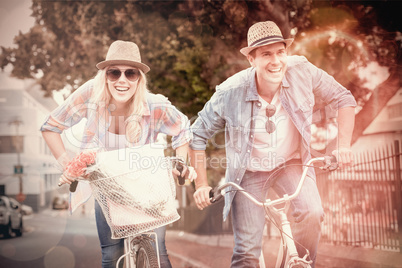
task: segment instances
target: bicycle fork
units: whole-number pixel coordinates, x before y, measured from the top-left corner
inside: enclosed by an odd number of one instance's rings
[[[284,207],[280,208],[276,208],[273,206],[269,207],[270,211],[272,211],[276,216],[280,218],[282,238],[278,256],[277,261],[275,267],[278,268],[284,267],[287,268],[310,267],[311,261],[306,261],[309,255],[308,250],[306,255],[302,258],[299,257],[295,243],[292,233],[290,223],[287,217],[287,212],[290,206],[290,200],[287,200]],[[289,197],[286,194],[284,197],[285,198]],[[283,259],[285,261],[283,264]],[[282,255],[287,254],[284,256]]]

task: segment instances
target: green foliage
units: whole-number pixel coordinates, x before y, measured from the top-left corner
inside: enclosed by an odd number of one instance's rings
[[[247,29],[253,23],[260,20],[275,19],[285,29],[290,29],[287,9],[300,9],[300,3],[308,0],[290,1],[288,5],[285,1],[264,2],[226,1],[123,1],[119,0],[103,1],[54,1],[32,0],[32,15],[36,20],[36,24],[29,33],[16,36],[17,49],[2,48],[0,59],[0,67],[3,68],[10,63],[13,65],[12,75],[21,78],[34,78],[50,96],[53,90],[59,90],[65,87],[73,90],[96,74],[95,64],[104,59],[109,45],[117,39],[135,41],[140,47],[143,61],[151,67],[149,75],[149,87],[151,91],[164,94],[177,106],[190,117],[196,115],[213,93],[215,86],[237,71],[249,66],[247,60],[239,53],[239,49],[246,44]],[[298,18],[302,18],[302,12],[298,11]],[[279,16],[278,10],[286,11]]]
[[[0,68],[4,69],[8,64],[12,65],[12,75],[19,78],[35,78],[49,97],[53,91],[67,87],[73,90],[96,74],[96,63],[103,60],[110,44],[117,39],[134,41],[139,45],[143,62],[151,67],[148,77],[150,91],[166,95],[183,113],[193,119],[213,93],[215,86],[233,74],[249,66],[247,59],[240,54],[239,49],[247,45],[247,29],[257,21],[273,20],[279,25],[285,37],[296,35],[296,41],[290,52],[306,55],[308,59],[331,74],[352,92],[363,107],[369,92],[356,71],[371,61],[379,62],[382,66],[400,70],[400,39],[396,42],[397,30],[401,31],[400,25],[393,23],[399,20],[399,10],[392,1],[315,1],[311,0],[265,1],[145,1],[100,0],[84,1],[32,0],[32,15],[37,23],[27,34],[19,34],[14,40],[17,48],[1,48]],[[222,153],[211,149],[209,153]]]

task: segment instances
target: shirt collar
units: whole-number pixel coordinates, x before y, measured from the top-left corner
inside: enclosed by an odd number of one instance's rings
[[[256,70],[255,68],[251,68],[250,71],[250,75],[248,76],[249,78],[247,90],[246,101],[257,101],[259,98],[258,92],[256,86]],[[285,88],[289,88],[290,86],[285,74],[282,81],[282,87]]]
[[[248,71],[250,71],[250,75],[248,76],[247,91],[246,97],[246,101],[257,101],[258,99],[258,94],[256,86],[256,69],[254,68],[252,68]]]
[[[286,72],[285,75],[283,78],[282,83],[282,87],[285,88],[289,88],[290,86],[288,81],[286,77]]]

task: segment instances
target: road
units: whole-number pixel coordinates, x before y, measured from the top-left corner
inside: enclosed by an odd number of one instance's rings
[[[0,236],[0,268],[84,268],[101,267],[101,253],[97,235],[93,209],[88,208],[84,215],[79,210],[70,217],[66,211],[46,210],[40,213],[24,217],[24,232],[22,237],[14,237],[7,239]],[[229,267],[233,244],[233,236],[229,235],[217,236],[199,236],[178,231],[167,230],[166,243],[171,262],[174,268],[220,268]],[[395,267],[401,267],[402,257],[399,253],[394,253],[347,247],[329,247],[321,244],[317,260],[316,268],[354,267],[358,268]],[[275,260],[279,241],[272,239],[264,242],[264,254],[268,262],[267,267],[272,268],[271,262]],[[372,258],[371,263],[365,262]]]
[[[18,267],[19,268],[42,268],[40,267],[48,268],[55,267],[59,268],[82,267],[101,267],[101,256],[94,218],[90,215],[82,215],[79,213],[70,217],[66,210],[45,210],[44,212],[24,217],[24,232],[22,237],[15,237],[7,239],[0,237],[0,266],[10,268]]]
[[[93,211],[90,203],[83,215],[78,209],[71,217],[66,210],[54,210],[48,209],[40,213],[36,213],[29,216],[24,216],[24,232],[22,237],[4,238],[0,236],[0,267],[15,268],[84,268],[101,267],[101,255],[99,243]],[[182,241],[179,237],[171,236],[172,240],[167,244],[171,262],[173,267],[201,267],[202,263],[191,257],[192,252],[183,252],[182,248],[192,249],[194,250],[204,246],[186,241]]]

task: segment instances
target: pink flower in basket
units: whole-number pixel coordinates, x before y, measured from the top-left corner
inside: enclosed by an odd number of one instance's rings
[[[66,169],[67,174],[72,177],[80,177],[84,175],[85,173],[86,168],[94,164],[95,162],[96,156],[96,152],[82,152],[75,157],[67,164]]]

